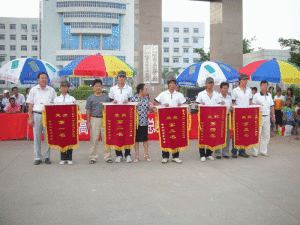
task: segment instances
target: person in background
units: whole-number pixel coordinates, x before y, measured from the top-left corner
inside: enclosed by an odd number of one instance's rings
[[[252,91],[251,89],[252,93],[252,98],[257,92],[257,87],[252,87]]]
[[[293,94],[293,89],[292,88],[288,88],[287,91],[287,92],[284,98],[284,102],[286,105],[286,100],[289,99],[291,100],[291,105],[293,106],[295,102],[295,96]]]
[[[284,104],[284,96],[281,95],[281,89],[282,88],[278,87],[276,89],[276,97],[275,95],[274,100],[275,108],[274,106],[275,112],[275,116],[276,122],[275,120],[276,130],[277,128],[282,126],[282,111],[281,111]]]
[[[13,114],[20,113],[21,109],[21,107],[20,106],[16,104],[15,99],[15,97],[11,97],[9,98],[10,106],[9,104],[6,108],[6,113],[11,114]]]
[[[271,95],[271,97],[274,91],[274,87],[270,86],[268,91]],[[273,97],[272,96],[272,98],[273,98]]]
[[[282,109],[284,121],[285,124],[290,125],[294,127],[296,126],[296,123],[294,119],[294,115],[293,111],[294,112],[292,108],[291,100],[288,98],[285,105],[287,105],[282,108]]]
[[[144,150],[144,157],[149,163],[151,160],[148,154],[148,121],[147,112],[150,110],[149,101],[147,97],[147,88],[144,83],[139,83],[136,88],[137,91],[135,95],[129,100],[132,102],[138,102],[138,104],[136,108],[137,109],[138,117],[138,127],[136,131],[136,135],[135,140],[136,141],[135,148],[135,152],[136,156],[135,157],[134,162],[138,162],[139,160],[139,142],[143,142]]]
[[[57,97],[54,99],[54,103],[76,103],[76,99],[72,96],[69,95],[68,92],[70,88],[70,83],[67,81],[65,80],[61,82],[60,87],[61,91],[62,91],[61,95]],[[61,162],[58,164],[64,164],[68,163],[69,165],[73,165],[72,156],[73,149],[68,149],[67,151],[63,152],[61,152]]]
[[[8,90],[4,90],[3,95],[4,96],[2,100],[2,104],[4,108],[4,113],[5,111],[7,106],[9,106],[10,102],[9,103],[10,95],[10,94]]]
[[[298,102],[298,104],[295,108],[295,119],[296,123],[300,124],[300,102]],[[297,138],[295,139],[300,139],[300,133]]]
[[[19,105],[20,105],[22,114],[24,112],[25,104],[25,98],[23,94],[19,93],[18,94],[18,89],[17,87],[13,87],[12,90],[12,91],[14,95],[12,95],[13,98],[14,96],[16,100],[16,104]]]
[[[26,92],[25,101],[26,102],[29,95],[29,93],[31,88],[26,88]],[[24,113],[28,113],[28,103],[25,103]]]

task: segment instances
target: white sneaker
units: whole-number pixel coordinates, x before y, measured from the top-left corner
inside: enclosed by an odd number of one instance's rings
[[[262,156],[265,156],[267,157],[270,156],[266,153],[261,153]]]
[[[173,158],[172,161],[178,163],[182,163],[182,159],[181,161],[179,158]]]
[[[214,160],[214,157],[210,156],[206,157],[210,160]]]
[[[258,153],[254,153],[253,156],[254,157],[258,157]]]
[[[205,157],[201,157],[201,162],[205,162],[206,160],[206,158]]]
[[[59,164],[61,165],[66,164],[66,163],[67,162],[62,160]]]
[[[120,163],[121,162],[123,157],[122,156],[118,156],[115,161],[116,163]]]
[[[126,158],[127,163],[131,163],[132,161],[130,156],[129,154]]]
[[[73,162],[69,160],[70,161],[67,161],[69,165],[73,165]]]
[[[163,158],[162,162],[163,164],[168,163],[169,159],[168,161],[168,158]]]

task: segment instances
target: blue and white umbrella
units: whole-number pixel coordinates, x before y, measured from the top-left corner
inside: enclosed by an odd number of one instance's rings
[[[61,79],[58,73],[58,69],[53,65],[47,62],[41,60],[30,58],[19,58],[21,59],[16,59],[8,62],[1,67],[0,70],[0,80],[6,80],[11,82],[16,83],[26,84],[38,84],[37,78],[37,74],[41,72],[45,72],[47,73],[49,77],[48,84],[51,83],[51,84],[56,83],[60,83]]]
[[[182,86],[196,87],[196,86],[198,82],[199,87],[205,86],[205,82],[207,77],[212,77],[214,80],[215,85],[219,85],[223,82],[234,83],[238,81],[239,73],[234,69],[228,65],[223,63],[217,62],[207,61],[203,61],[205,62],[200,62],[192,65],[186,68],[176,79],[177,85]]]

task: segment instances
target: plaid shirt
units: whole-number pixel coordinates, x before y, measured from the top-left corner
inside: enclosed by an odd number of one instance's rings
[[[20,112],[20,108],[21,109],[19,105],[15,105],[15,107],[13,107],[10,105],[8,106],[7,106],[5,111],[8,112],[12,113],[19,112]]]

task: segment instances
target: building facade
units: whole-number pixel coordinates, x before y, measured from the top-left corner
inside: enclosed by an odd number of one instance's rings
[[[198,22],[169,22],[163,21],[162,24],[162,71],[169,71],[173,68],[180,68],[179,72],[181,72],[190,65],[198,62],[200,58],[199,54],[195,52],[195,48],[204,48],[204,29],[205,31],[204,23]]]

